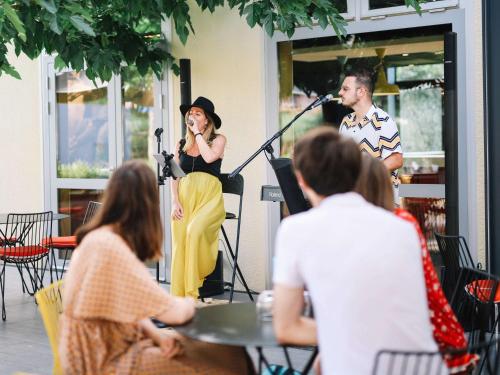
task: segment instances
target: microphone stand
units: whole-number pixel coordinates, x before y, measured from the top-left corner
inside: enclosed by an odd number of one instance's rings
[[[157,153],[159,154],[161,151],[161,135],[163,132],[163,128],[157,128],[154,133],[157,143]],[[164,185],[164,179],[160,174],[160,166],[157,162],[157,173],[158,185],[160,186]],[[159,261],[157,261],[156,264],[156,278],[157,282],[160,282],[160,272]]]
[[[253,154],[244,162],[228,175],[229,178],[234,178],[238,174],[254,159],[264,150],[270,153],[272,158],[274,158],[273,153],[272,142],[283,135],[285,131],[289,129],[297,119],[299,119],[303,114],[316,106],[320,102],[324,100],[325,96],[321,96],[309,104],[306,108],[299,113],[284,127],[277,132],[263,144],[260,147],[257,151]]]
[[[157,143],[157,153],[160,154],[161,152],[161,135],[163,132],[163,128],[157,128],[154,133]],[[160,166],[157,162],[157,174],[158,184],[159,186],[164,185],[164,179],[160,174]]]

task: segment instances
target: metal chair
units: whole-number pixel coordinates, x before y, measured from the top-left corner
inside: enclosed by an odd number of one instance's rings
[[[474,268],[461,268],[453,295],[450,304],[465,332],[468,332],[468,340],[471,345],[484,340],[488,333],[498,330],[498,307],[500,303],[500,290],[499,288],[500,278],[496,276]]]
[[[48,261],[48,257],[50,249],[47,245],[43,244],[43,239],[51,239],[53,215],[51,211],[45,212],[21,214],[9,214],[7,218],[7,223],[5,229],[5,237],[0,248],[0,259],[4,261],[0,275],[0,286],[2,298],[2,320],[6,320],[5,298],[6,278],[6,263],[14,264],[18,270],[21,277],[23,292],[26,291],[32,296],[36,291],[43,287],[43,280]],[[25,279],[23,271],[26,270],[29,278],[29,284]],[[16,241],[12,241],[13,237]]]
[[[463,236],[446,235],[435,233],[434,234],[436,238],[440,254],[443,262],[444,268],[441,281],[443,288],[443,290],[448,300],[450,301],[458,279],[461,268],[475,268],[476,266],[472,258],[466,241]],[[480,268],[480,264],[478,264],[478,268]]]
[[[62,375],[63,373],[60,362],[58,351],[59,327],[59,317],[63,310],[62,291],[63,293],[63,281],[60,280],[37,292],[35,296],[50,344],[53,356],[53,375]]]
[[[448,369],[444,363],[440,352],[424,351],[410,351],[388,350],[380,350],[375,357],[375,363],[373,368],[372,375],[406,375],[442,375],[449,374]]]
[[[68,259],[68,253],[74,250],[77,245],[76,240],[76,236],[61,236],[57,237],[52,237],[51,242],[45,241],[45,243],[52,249],[52,254],[53,262],[51,262],[51,272],[54,267],[56,275],[56,279],[59,279],[59,276],[56,264],[55,263],[55,250],[64,251],[63,267],[62,265],[61,276],[65,271],[65,266]],[[93,201],[89,201],[87,207],[83,221],[83,224],[87,223],[96,213],[102,204],[99,202]]]
[[[442,352],[420,351],[382,350],[377,353],[372,371],[372,375],[442,375],[450,373],[449,369],[442,358],[451,359],[456,358],[466,354],[475,355],[472,361],[462,369],[461,374],[482,375],[496,375],[500,373],[500,357],[499,352],[500,338],[494,338],[492,337],[475,345],[471,345],[463,349],[450,349]]]
[[[236,214],[230,212],[226,212],[226,220],[237,220],[237,227],[234,252],[229,240],[225,229],[222,224],[221,229],[226,244],[230,254],[232,263],[232,271],[231,282],[227,283],[230,288],[229,302],[231,303],[233,299],[236,276],[236,273],[238,273],[240,280],[244,287],[251,301],[254,301],[252,294],[238,265],[238,260],[240,237],[241,220],[242,212],[242,207],[244,187],[244,179],[239,173],[233,178],[229,178],[229,174],[221,174],[220,179],[222,186],[222,190],[223,194],[233,194],[239,196],[239,204],[238,213]]]

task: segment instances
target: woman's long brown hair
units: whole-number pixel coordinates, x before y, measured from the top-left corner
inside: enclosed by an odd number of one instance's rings
[[[390,173],[383,163],[383,162],[363,152],[361,167],[361,171],[357,181],[355,191],[361,195],[369,202],[392,212],[394,209],[394,202],[392,185],[390,177]]]
[[[114,172],[103,195],[102,205],[92,220],[76,232],[78,245],[88,233],[104,225],[110,225],[113,231],[123,238],[141,261],[160,258],[163,238],[163,232],[159,204],[159,194],[155,175],[151,169],[144,161],[134,160],[125,163]]]

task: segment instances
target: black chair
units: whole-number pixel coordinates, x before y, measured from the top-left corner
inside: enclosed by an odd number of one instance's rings
[[[234,252],[223,224],[221,229],[226,245],[231,257],[230,261],[232,261],[232,271],[231,282],[227,283],[230,288],[229,302],[231,303],[233,299],[234,289],[235,287],[236,273],[238,273],[240,280],[244,287],[251,301],[254,300],[251,292],[238,265],[238,260],[240,237],[241,222],[244,185],[244,178],[239,174],[230,179],[228,174],[221,174],[220,179],[222,186],[222,190],[223,194],[233,194],[239,196],[238,215],[230,212],[226,212],[226,220],[237,220],[237,226]]]
[[[472,345],[464,349],[451,349],[440,352],[386,350],[382,350],[377,353],[372,371],[372,375],[439,375],[450,374],[449,370],[443,361],[443,357],[450,359],[469,353],[477,355],[477,363],[471,363],[470,368],[464,370],[461,374],[482,375],[498,375],[500,372],[500,358],[498,348],[500,344],[500,338],[495,339],[492,337],[475,345]]]
[[[500,302],[500,292],[499,288],[500,278],[483,271],[473,268],[461,268],[455,289],[450,304],[463,328],[468,334],[469,345],[473,345],[484,340],[488,333],[493,332],[498,330],[498,306]]]
[[[444,271],[441,276],[441,281],[443,288],[443,290],[449,302],[450,301],[458,279],[459,273],[461,268],[475,268],[476,266],[472,258],[466,241],[463,236],[445,235],[437,233],[434,233],[442,260],[444,267]],[[480,264],[478,264],[478,268],[480,268]]]
[[[5,233],[0,250],[0,259],[4,262],[0,274],[0,286],[2,298],[2,320],[6,320],[5,298],[6,278],[6,263],[14,264],[17,268],[21,277],[23,293],[26,290],[30,295],[34,295],[39,289],[43,288],[43,280],[49,257],[50,248],[43,243],[43,239],[51,239],[53,215],[51,211],[46,212],[21,214],[9,214],[7,218],[7,223],[5,229]],[[24,270],[26,270],[28,275],[28,281],[24,276]]]

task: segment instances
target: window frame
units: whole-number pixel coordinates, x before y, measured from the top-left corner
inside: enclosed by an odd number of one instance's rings
[[[466,52],[467,38],[466,10],[458,7],[440,12],[429,12],[426,17],[422,17],[414,12],[381,19],[375,22],[357,17],[355,21],[349,22],[347,28],[347,33],[352,34],[403,29],[410,27],[421,27],[445,24],[450,24],[453,31],[458,34],[457,67],[459,76],[466,77],[473,75],[474,66],[468,63]],[[459,210],[459,231],[474,242],[478,235],[478,227],[476,223],[475,195],[470,192],[470,181],[467,176],[475,176],[477,170],[474,153],[470,149],[468,140],[472,135],[473,129],[468,125],[469,115],[474,107],[473,98],[466,94],[466,83],[463,79],[458,81],[457,89],[458,95],[458,148],[466,151],[458,155],[458,164],[460,169],[459,180],[459,196],[465,197],[458,202]],[[317,26],[312,28],[298,28],[293,37],[289,38],[282,33],[278,32],[271,38],[265,38],[264,56],[265,76],[265,112],[266,134],[268,138],[279,130],[279,92],[277,42],[321,37],[336,36],[335,31],[330,27],[324,30]],[[280,206],[269,204],[267,211],[268,223],[267,232],[267,240],[268,246],[266,272],[266,287],[270,287],[272,283],[272,270],[276,233],[280,223]],[[277,185],[277,181],[272,169],[269,165],[266,169],[267,180],[266,185]],[[273,145],[274,149],[279,149],[279,141],[275,141]]]

